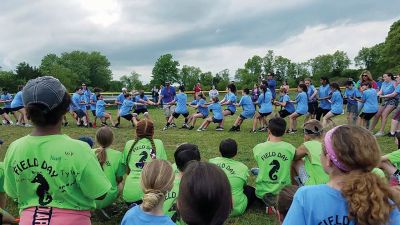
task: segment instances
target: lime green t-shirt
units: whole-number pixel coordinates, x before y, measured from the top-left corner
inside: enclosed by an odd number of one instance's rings
[[[379,168],[374,168],[372,171],[372,173],[374,173],[379,176],[379,177],[384,178],[386,177],[384,171]]]
[[[231,187],[233,200],[233,208],[230,216],[238,216],[244,213],[247,206],[248,200],[246,196],[243,191],[244,187],[247,183],[248,173],[249,170],[247,166],[240,162],[236,161],[232,159],[221,157],[215,157],[217,158],[210,159],[209,162],[218,166],[224,171],[228,178]]]
[[[314,141],[309,141],[304,143],[303,145],[307,148],[309,154],[304,158],[305,160],[305,169],[309,177],[305,184],[306,185],[310,185],[325,184],[329,181],[329,177],[324,170],[321,163],[320,158],[322,151],[322,145],[320,141],[312,140]]]
[[[16,200],[20,210],[31,207],[42,206],[76,210],[90,210],[95,208],[95,199],[100,197],[107,193],[112,186],[104,174],[95,156],[87,144],[78,140],[72,139],[66,135],[32,136],[28,135],[15,141],[10,145],[5,157],[5,183],[4,187],[7,195]]]
[[[117,151],[112,149],[106,149],[106,154],[107,158],[102,168],[103,168],[104,173],[109,180],[111,184],[111,188],[106,197],[102,200],[96,200],[96,208],[101,209],[106,207],[110,205],[117,199],[118,195],[118,188],[117,177],[123,177],[126,171],[125,167],[122,163],[122,152]],[[94,152],[96,152],[96,149],[94,149]]]
[[[279,142],[272,142],[268,141],[257,145],[253,148],[253,153],[254,157],[257,162],[259,169],[259,173],[256,180],[256,196],[261,199],[265,194],[270,193],[275,195],[285,186],[291,184],[290,169],[291,171],[291,163],[293,160],[295,152],[295,147],[288,143],[283,141]]]
[[[4,190],[4,163],[2,162],[0,162],[0,192],[2,193],[6,192]]]
[[[126,177],[125,184],[123,191],[123,200],[129,203],[135,202],[141,200],[143,193],[140,184],[140,177],[141,173],[144,163],[152,161],[152,157],[150,156],[152,148],[150,140],[145,138],[139,140],[133,148],[130,156],[128,166],[127,163],[127,158],[130,150],[135,140],[131,140],[126,143],[123,154],[122,163],[130,168],[130,174]],[[156,148],[156,159],[162,159],[167,160],[167,157],[162,140],[154,139],[154,143]]]
[[[176,200],[178,196],[179,192],[179,187],[181,179],[181,177],[177,175],[175,178],[173,187],[171,191],[166,194],[168,195],[166,195],[163,207],[163,213],[171,218],[172,221],[176,224],[181,224],[181,219],[178,213],[177,212]]]
[[[398,169],[400,169],[400,149],[395,151],[394,151],[386,155],[387,156],[389,161]]]

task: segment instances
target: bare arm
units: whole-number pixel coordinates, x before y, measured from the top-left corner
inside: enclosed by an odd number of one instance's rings
[[[300,160],[308,154],[308,151],[306,147],[303,144],[299,146],[296,150],[294,158],[294,161],[299,160]]]

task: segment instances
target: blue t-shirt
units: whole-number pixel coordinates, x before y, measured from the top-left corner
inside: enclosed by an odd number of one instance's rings
[[[162,225],[175,225],[171,219],[168,216],[164,215],[162,216],[152,215],[143,211],[139,205],[136,206],[127,211],[122,220],[121,225],[155,225],[153,224]]]
[[[272,98],[275,98],[276,94],[276,81],[273,79],[269,80],[267,80],[268,86],[269,90],[270,89],[272,96]]]
[[[4,108],[11,108],[11,102],[13,99],[12,95],[8,93],[6,94],[2,94],[0,97],[0,99],[4,101],[11,100],[10,102],[5,102],[4,104]]]
[[[343,97],[341,95],[340,91],[337,90],[332,93],[331,102],[331,112],[335,114],[341,114],[343,111]]]
[[[80,109],[84,111],[86,111],[86,105],[88,102],[86,100],[86,96],[84,95],[80,95],[80,100],[82,104],[80,104]]]
[[[148,101],[148,100],[147,96],[144,95],[142,99],[140,95],[139,95],[135,97],[135,102],[140,103],[144,103],[139,101],[142,100],[146,102]],[[134,107],[138,110],[141,109],[145,109],[147,108],[146,105],[136,105],[136,107]]]
[[[255,111],[254,103],[249,95],[243,95],[239,103],[240,107],[241,105],[243,109],[242,115],[243,114],[247,117],[253,117],[250,115],[254,115]]]
[[[349,215],[347,203],[341,192],[324,184],[323,185],[305,186],[298,189],[295,195],[291,206],[282,225],[332,225],[336,224],[349,225],[356,225],[355,221],[349,219],[348,215]],[[391,212],[390,219],[390,225],[400,224],[400,211],[396,208]]]
[[[212,110],[213,116],[214,118],[219,120],[223,119],[222,108],[220,104],[221,103],[213,103],[208,106],[208,110]]]
[[[24,106],[23,103],[22,95],[22,91],[19,91],[15,96],[11,103],[11,108],[14,108]]]
[[[106,104],[104,100],[98,100],[96,104],[96,117],[104,117],[105,110],[105,106]]]
[[[268,92],[263,93],[258,97],[258,101],[257,101],[260,108],[259,107],[259,112],[262,113],[271,113],[273,109],[271,99],[272,101],[272,93],[270,91],[266,91]]]
[[[321,85],[319,88],[318,93],[319,98],[324,98],[329,96],[330,92],[330,85],[328,84],[324,85],[326,86]],[[329,101],[327,99],[325,100],[321,100],[320,103],[320,108],[325,109],[331,109],[331,105]]]
[[[308,101],[311,102],[315,102],[317,100],[317,96],[315,95],[311,100],[310,98],[314,93],[316,89],[315,89],[314,85],[310,85],[307,90]]]
[[[345,91],[345,95],[347,98],[347,102],[349,105],[353,105],[357,104],[357,101],[356,100],[352,100],[349,98],[360,98],[361,96],[360,92],[354,87],[351,89],[346,88]]]
[[[224,98],[225,100],[230,102],[231,103],[227,104],[227,109],[228,109],[234,113],[236,112],[236,106],[234,104],[237,100],[236,95],[230,92],[231,93],[227,93]]]
[[[196,105],[198,106],[197,110],[198,108],[198,113],[199,111],[202,115],[203,113],[203,116],[208,116],[208,109],[207,107],[203,107],[201,106],[206,104],[206,101],[203,99],[199,99],[201,100],[197,100],[197,104]]]
[[[169,88],[165,87],[164,86],[161,92],[161,96],[163,96],[162,101],[163,104],[169,103],[173,101],[176,94],[175,88],[171,86]]]
[[[307,93],[303,91],[304,92],[300,92],[296,97],[296,100],[295,100],[297,104],[296,111],[296,113],[304,115],[305,114],[308,112],[308,100]]]
[[[78,93],[74,93],[72,96],[71,100],[71,104],[70,104],[72,111],[76,111],[80,109],[80,105],[81,97]]]
[[[119,114],[120,116],[124,116],[130,114],[130,113],[132,109],[135,104],[133,100],[129,99],[125,99],[122,104],[121,109],[120,107]]]
[[[197,105],[199,101],[200,100],[195,100],[197,99],[193,100],[190,104],[191,105]]]
[[[91,97],[90,98],[90,103],[91,101],[90,106],[90,110],[92,111],[96,110],[97,97],[95,93],[92,93]]]
[[[85,102],[87,102],[89,104],[92,92],[91,94],[90,90],[86,89],[83,93],[83,94],[85,98]]]
[[[395,89],[395,92],[399,94],[397,95],[400,95],[400,85],[399,83]]]
[[[187,107],[186,102],[187,104],[187,95],[184,93],[179,93],[175,96],[176,106],[175,112],[181,114],[189,113],[188,112]]]
[[[283,102],[282,103],[286,102],[286,106],[285,104],[284,109],[288,111],[289,113],[293,113],[295,110],[294,104],[290,102],[290,98],[286,93],[284,96],[280,96],[279,102]]]
[[[379,107],[379,105],[377,97],[377,93],[375,89],[371,88],[364,90],[362,96],[362,101],[364,102],[363,111],[365,113],[375,113],[378,111]]]
[[[392,93],[396,90],[395,89],[393,82],[385,82],[387,81],[383,82],[382,83],[380,90],[381,90],[383,95],[387,95]]]
[[[119,109],[120,109],[122,104],[125,99],[125,94],[123,93],[121,93],[117,96],[116,101],[120,103],[117,105],[118,110]]]

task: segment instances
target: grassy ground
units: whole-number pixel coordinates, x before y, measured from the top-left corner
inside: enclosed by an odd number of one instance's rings
[[[266,133],[249,133],[251,128],[250,121],[245,121],[242,127],[242,131],[237,133],[231,133],[227,132],[238,114],[233,117],[226,118],[225,127],[226,131],[218,132],[213,129],[215,126],[211,125],[207,131],[203,132],[190,131],[176,128],[165,131],[161,131],[165,121],[161,110],[151,108],[150,113],[156,125],[155,137],[163,141],[166,149],[169,161],[173,162],[173,154],[175,149],[179,144],[187,142],[198,145],[201,152],[202,160],[207,160],[214,157],[219,156],[218,147],[221,140],[229,137],[235,139],[239,145],[239,152],[235,159],[245,163],[249,168],[257,166],[252,154],[252,148],[257,144],[266,141]],[[261,209],[251,209],[242,216],[229,219],[227,224],[272,224],[277,224],[275,218],[267,217]],[[0,153],[0,158],[3,159],[8,145],[15,140],[31,132],[31,128],[0,126],[0,138],[5,141]],[[115,139],[112,149],[122,150],[125,143],[129,140],[134,138],[136,132],[130,126],[128,122],[123,120],[121,129],[114,129]],[[96,129],[82,128],[78,128],[72,121],[71,117],[67,116],[70,122],[69,126],[63,129],[63,132],[74,138],[77,138],[82,135],[95,136]],[[387,153],[396,149],[393,139],[386,137],[382,137],[378,139],[383,152]],[[283,139],[295,146],[299,146],[303,142],[302,132],[298,132],[297,134],[287,135]],[[93,220],[95,225],[109,225],[120,224],[121,218],[119,217],[113,218],[112,221],[100,222],[96,216]],[[16,205],[9,200],[8,210],[17,215]],[[344,116],[340,116],[334,119],[337,124],[342,124],[346,121]],[[256,178],[249,176],[249,183],[253,186]],[[179,118],[176,122],[179,126],[182,122],[184,118]],[[298,128],[302,125],[304,118],[300,118]],[[203,121],[198,121],[198,126]],[[114,116],[116,111],[112,110]]]

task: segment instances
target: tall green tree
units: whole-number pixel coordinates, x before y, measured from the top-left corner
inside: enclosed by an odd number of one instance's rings
[[[200,82],[201,78],[200,76],[202,73],[201,69],[197,67],[192,66],[184,65],[180,71],[179,78],[180,81],[179,82],[180,84],[185,86],[186,88],[186,90],[190,90],[194,87],[196,83]],[[202,81],[201,81],[202,83],[204,82]]]
[[[272,50],[268,50],[266,54],[263,58],[263,67],[264,73],[272,72],[276,69],[274,68],[275,62],[274,63],[275,58],[274,51]]]
[[[291,62],[289,59],[282,56],[276,56],[274,59],[275,77],[276,80],[281,81],[285,80],[289,78],[288,71],[291,64]]]
[[[381,43],[371,47],[370,48],[364,47],[359,51],[357,56],[354,59],[355,65],[357,66],[361,69],[366,69],[372,71],[376,69],[382,61],[382,49],[384,45],[385,44]]]
[[[398,73],[400,73],[400,20],[399,20],[392,24],[389,32],[387,37],[386,37],[382,53],[383,55],[383,60],[386,67],[386,70]]]
[[[39,69],[35,67],[30,66],[27,62],[20,62],[16,67],[16,75],[18,78],[19,79],[25,82],[29,81],[28,80],[36,78],[41,76],[42,75]]]
[[[16,93],[18,85],[24,84],[25,82],[25,81],[17,77],[17,75],[12,71],[0,71],[0,88],[7,88],[9,92],[14,93]]]
[[[152,72],[152,84],[157,85],[164,84],[166,80],[167,81],[175,82],[179,82],[179,71],[178,66],[180,65],[178,61],[173,60],[173,58],[172,54],[166,54],[159,57],[154,66]]]
[[[332,72],[333,76],[340,76],[344,75],[342,74],[345,69],[348,69],[351,63],[351,61],[348,56],[344,51],[338,51],[338,50],[332,55],[333,65]]]
[[[135,90],[142,90],[143,88],[143,84],[140,79],[140,77],[141,75],[135,71],[132,71],[129,75],[125,75],[120,78],[120,80],[122,83],[122,85],[130,90],[134,89]]]

